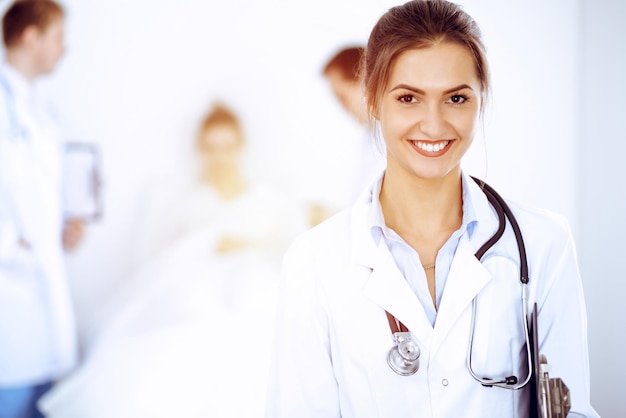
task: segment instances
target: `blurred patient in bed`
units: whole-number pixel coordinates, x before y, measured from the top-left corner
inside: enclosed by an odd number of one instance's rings
[[[242,169],[242,154],[246,145],[242,127],[236,115],[224,105],[215,104],[202,122],[196,144],[200,163],[197,180],[171,197],[166,217],[159,224],[170,243],[159,245],[110,306],[108,319],[92,345],[82,366],[39,402],[49,418],[202,417],[262,417],[273,323],[275,288],[282,254],[295,235],[307,228],[304,212],[297,203],[271,187],[251,181]]]

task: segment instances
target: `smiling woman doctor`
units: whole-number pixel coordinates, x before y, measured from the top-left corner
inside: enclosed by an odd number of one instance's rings
[[[489,89],[488,69],[479,29],[473,19],[456,5],[445,1],[415,0],[389,10],[376,24],[369,38],[362,70],[369,109],[384,138],[387,152],[387,169],[367,197],[299,237],[285,255],[274,358],[267,410],[267,417],[365,418],[374,417],[526,417],[529,412],[530,385],[524,385],[528,371],[525,324],[526,308],[537,304],[539,321],[538,348],[551,362],[551,376],[561,377],[571,392],[571,416],[597,417],[589,402],[589,379],[585,306],[573,242],[566,222],[560,216],[506,200],[526,242],[529,282],[522,286],[520,278],[521,258],[511,224],[507,223],[502,237],[482,255],[476,255],[502,224],[484,189],[461,170],[460,162],[474,138]],[[492,378],[485,385],[477,379]]]

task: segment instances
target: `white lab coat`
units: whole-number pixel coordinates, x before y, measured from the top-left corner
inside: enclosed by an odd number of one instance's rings
[[[439,308],[435,327],[431,326],[419,301],[398,269],[383,241],[375,243],[368,225],[371,197],[358,203],[298,238],[285,256],[278,316],[276,341],[268,401],[267,418],[273,418],[476,417],[526,417],[529,389],[517,391],[483,387],[470,376],[466,363],[473,297],[479,296],[473,353],[473,368],[480,377],[526,376],[517,245],[510,227],[480,263],[473,254],[496,230],[498,221],[486,198],[473,181],[467,180],[479,223],[470,240],[465,234],[458,245]],[[524,235],[529,263],[529,306],[538,302],[540,351],[552,365],[551,377],[561,377],[570,389],[572,402],[571,416],[598,416],[589,404],[589,379],[585,307],[574,247],[567,225],[560,216],[510,203]],[[387,353],[393,347],[392,335],[384,310],[388,311],[409,328],[421,350],[420,367],[416,374],[406,377],[396,375],[387,364]]]
[[[39,99],[29,83],[7,63],[0,67],[0,387],[36,384],[59,377],[74,365],[76,357],[76,342],[74,322],[65,272],[61,240],[63,222],[61,195],[61,146],[58,128],[44,103]],[[20,240],[27,242],[29,247],[20,244]]]

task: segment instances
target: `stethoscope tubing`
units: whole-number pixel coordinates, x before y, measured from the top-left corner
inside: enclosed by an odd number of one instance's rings
[[[477,296],[473,298],[469,345],[466,360],[468,369],[473,378],[485,386],[494,386],[514,390],[518,390],[524,387],[529,383],[532,376],[531,347],[528,320],[528,311],[527,307],[528,295],[528,268],[527,257],[523,237],[518,223],[511,210],[502,197],[490,186],[480,179],[473,177],[471,178],[479,185],[499,217],[499,226],[496,232],[475,254],[476,258],[481,261],[487,250],[497,242],[505,232],[507,218],[513,230],[517,242],[520,261],[520,272],[522,311],[522,318],[528,362],[528,368],[526,377],[523,382],[519,383],[519,379],[515,376],[510,376],[500,379],[494,379],[479,377],[474,371],[472,365],[472,351],[475,332],[477,304]]]
[[[520,261],[520,281],[524,284],[528,284],[529,281],[527,256],[523,237],[518,223],[510,208],[505,201],[493,188],[483,181],[472,176],[471,177],[481,188],[498,215],[500,221],[498,230],[494,236],[489,240],[479,249],[475,255],[480,261],[487,250],[497,242],[503,234],[506,226],[505,217],[507,218],[513,230],[517,242]]]
[[[514,390],[518,390],[524,388],[530,381],[532,377],[531,347],[528,320],[528,314],[527,305],[528,293],[526,284],[522,284],[522,319],[525,337],[525,345],[528,361],[528,367],[526,377],[522,383],[518,383],[519,379],[515,376],[509,376],[499,379],[492,379],[484,377],[479,377],[474,371],[472,365],[472,351],[475,332],[477,298],[472,299],[472,311],[469,342],[466,359],[467,367],[472,377],[484,386],[490,387],[494,386]]]
[[[28,130],[21,124],[19,120],[15,103],[15,99],[12,88],[0,72],[0,87],[5,91],[7,99],[6,108],[9,121],[9,134],[12,139],[23,140],[28,139]]]

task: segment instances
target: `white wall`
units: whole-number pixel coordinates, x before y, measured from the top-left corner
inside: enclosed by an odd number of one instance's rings
[[[364,43],[373,24],[384,10],[398,1],[356,0],[285,1],[281,0],[228,2],[144,0],[124,1],[66,0],[69,52],[58,71],[45,85],[57,97],[58,106],[74,127],[76,138],[99,143],[105,162],[105,220],[89,229],[85,245],[68,260],[83,337],[99,324],[99,307],[132,272],[136,227],[141,218],[141,192],[155,177],[182,176],[189,171],[191,145],[197,122],[212,100],[221,97],[241,113],[248,133],[251,172],[306,198],[337,200],[332,177],[341,173],[342,136],[350,135],[352,127],[319,75],[322,64],[337,48],[349,43]],[[459,0],[484,28],[493,75],[494,97],[486,128],[486,144],[476,143],[466,162],[467,170],[484,178],[510,197],[566,214],[577,237],[594,235],[580,223],[589,220],[588,212],[578,213],[577,202],[592,188],[578,189],[574,180],[585,155],[579,156],[579,143],[593,126],[581,132],[579,118],[584,95],[594,93],[581,88],[581,29],[583,18],[581,3],[567,0],[512,2],[493,0]],[[617,391],[594,372],[593,398],[607,405]],[[590,302],[590,335],[602,342],[606,334],[597,321],[599,305]],[[593,342],[592,367],[607,371],[604,356]],[[591,295],[603,286],[586,279],[586,288]],[[581,266],[589,262],[581,251]],[[589,237],[585,248],[596,241]],[[596,25],[605,17],[597,15]]]
[[[592,398],[602,418],[623,417],[626,413],[626,400],[622,378],[626,373],[624,354],[626,350],[626,304],[623,299],[626,294],[626,243],[626,195],[624,161],[626,154],[626,82],[626,27],[622,21],[626,13],[626,2],[614,0],[583,1],[583,25],[581,33],[584,60],[582,84],[576,90],[579,95],[581,137],[578,179],[580,185],[579,200],[581,233],[578,245],[581,269],[585,282],[589,321],[589,333],[592,379]]]
[[[355,15],[349,26],[326,17],[329,3],[275,1],[265,2],[139,1],[68,1],[68,56],[49,84],[65,114],[72,118],[77,138],[99,142],[104,158],[106,204],[104,223],[93,227],[84,246],[70,261],[78,308],[86,314],[81,317],[81,328],[92,328],[93,312],[130,273],[133,267],[134,234],[141,216],[139,203],[145,186],[156,177],[179,176],[189,172],[191,146],[199,118],[218,97],[231,104],[242,116],[248,136],[252,172],[308,198],[322,198],[324,186],[332,185],[331,170],[320,170],[320,164],[340,169],[340,152],[333,152],[341,143],[329,127],[337,123],[346,133],[351,131],[340,108],[330,97],[320,75],[321,65],[338,43],[365,39],[373,20],[385,9],[376,1],[360,2],[357,13],[350,11],[356,3],[332,7],[342,16]]]

